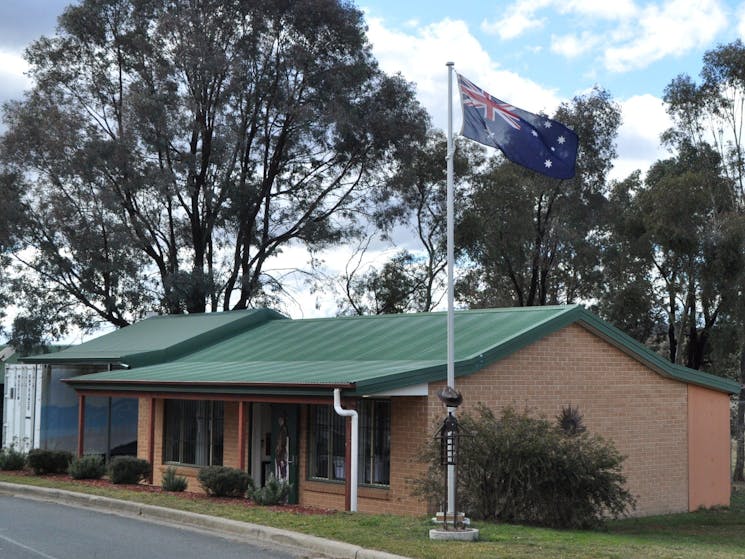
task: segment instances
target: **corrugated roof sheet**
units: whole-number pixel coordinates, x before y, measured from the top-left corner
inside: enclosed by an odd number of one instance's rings
[[[306,394],[309,387],[330,386],[354,387],[357,394],[370,394],[401,387],[444,379],[446,364],[446,313],[441,313],[408,314],[266,321],[170,362],[127,371],[115,371],[79,377],[70,382],[81,388],[130,390],[155,389],[177,391],[186,386],[200,386],[202,391],[259,390],[276,391],[279,385]],[[455,316],[455,357],[456,375],[469,374],[573,322],[578,321],[665,376],[727,392],[735,392],[740,388],[732,381],[673,365],[577,305],[460,311]]]
[[[23,359],[26,363],[122,363],[135,367],[170,361],[191,352],[218,342],[241,331],[245,332],[256,326],[271,320],[287,318],[269,309],[253,309],[249,310],[181,315],[171,315],[151,317],[126,327],[57,353],[31,356]]]

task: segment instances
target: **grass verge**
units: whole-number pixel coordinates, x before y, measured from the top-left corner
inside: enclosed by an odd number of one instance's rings
[[[357,513],[303,514],[246,505],[245,501],[230,502],[191,498],[175,494],[141,492],[117,487],[92,487],[70,481],[29,476],[22,477],[0,473],[0,481],[58,488],[195,512],[302,532],[414,558],[431,559],[454,557],[461,559],[479,559],[499,557],[505,559],[701,559],[732,559],[745,557],[745,487],[733,493],[732,505],[729,509],[711,510],[690,513],[613,521],[602,531],[564,531],[489,523],[474,523],[480,530],[480,541],[475,543],[437,542],[428,540],[429,519]]]

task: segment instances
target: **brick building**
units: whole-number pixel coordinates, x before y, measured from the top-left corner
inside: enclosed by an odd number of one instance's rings
[[[337,414],[332,404],[334,390],[339,390],[343,407],[358,411],[358,507],[359,511],[424,514],[427,505],[411,496],[411,482],[425,467],[417,461],[418,451],[445,413],[435,393],[444,385],[446,366],[446,314],[436,313],[292,320],[265,309],[213,314],[219,324],[187,337],[189,321],[204,321],[208,315],[151,318],[68,351],[45,357],[48,364],[99,359],[116,361],[109,371],[66,379],[78,394],[81,411],[87,399],[102,396],[136,398],[139,403],[137,454],[154,464],[154,484],[170,464],[197,489],[196,474],[203,465],[218,464],[246,469],[259,484],[271,473],[290,478],[294,502],[344,510],[351,504],[351,421]],[[740,389],[736,383],[670,363],[578,305],[456,312],[456,388],[463,394],[466,411],[481,402],[496,411],[508,406],[553,418],[568,404],[579,407],[589,430],[613,441],[625,458],[624,469],[631,492],[637,497],[638,515],[677,512],[730,503],[730,469],[729,396]],[[78,451],[85,451],[85,416],[79,414]],[[158,339],[182,331],[178,343]]]

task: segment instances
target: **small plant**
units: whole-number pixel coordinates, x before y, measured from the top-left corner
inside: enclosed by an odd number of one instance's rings
[[[109,468],[109,476],[112,483],[117,484],[136,484],[150,475],[151,471],[151,464],[145,460],[130,456],[119,456],[112,459]]]
[[[578,407],[573,407],[569,405],[562,409],[556,419],[558,425],[563,432],[568,435],[577,435],[585,432],[586,428],[583,422],[583,416],[579,411]]]
[[[176,472],[176,468],[170,465],[163,474],[161,484],[163,490],[173,492],[181,492],[185,491],[188,485],[187,477],[178,476]]]
[[[0,452],[0,470],[11,471],[15,471],[22,470],[26,463],[26,454],[16,450],[11,446],[10,448],[2,449]]]
[[[68,470],[69,475],[74,479],[101,479],[106,472],[106,467],[103,458],[98,455],[87,455],[73,460],[70,464]]]
[[[266,483],[263,487],[256,489],[249,494],[254,503],[264,506],[272,505],[285,504],[287,499],[292,485],[287,482],[278,480],[271,473]]]
[[[201,485],[208,495],[219,497],[244,497],[249,490],[253,492],[255,488],[252,478],[245,472],[239,469],[221,466],[211,466],[200,469],[197,478]]]
[[[32,449],[27,456],[27,463],[36,475],[40,475],[62,473],[66,473],[73,458],[72,453],[60,450]]]

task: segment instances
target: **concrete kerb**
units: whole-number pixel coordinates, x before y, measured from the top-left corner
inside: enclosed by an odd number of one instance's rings
[[[215,531],[246,542],[269,543],[300,549],[334,559],[408,559],[404,557],[386,552],[367,549],[354,545],[291,531],[255,524],[173,509],[64,490],[3,482],[0,482],[0,493],[25,498],[31,498],[104,511],[116,514],[150,519],[161,522],[168,522],[207,531]]]

